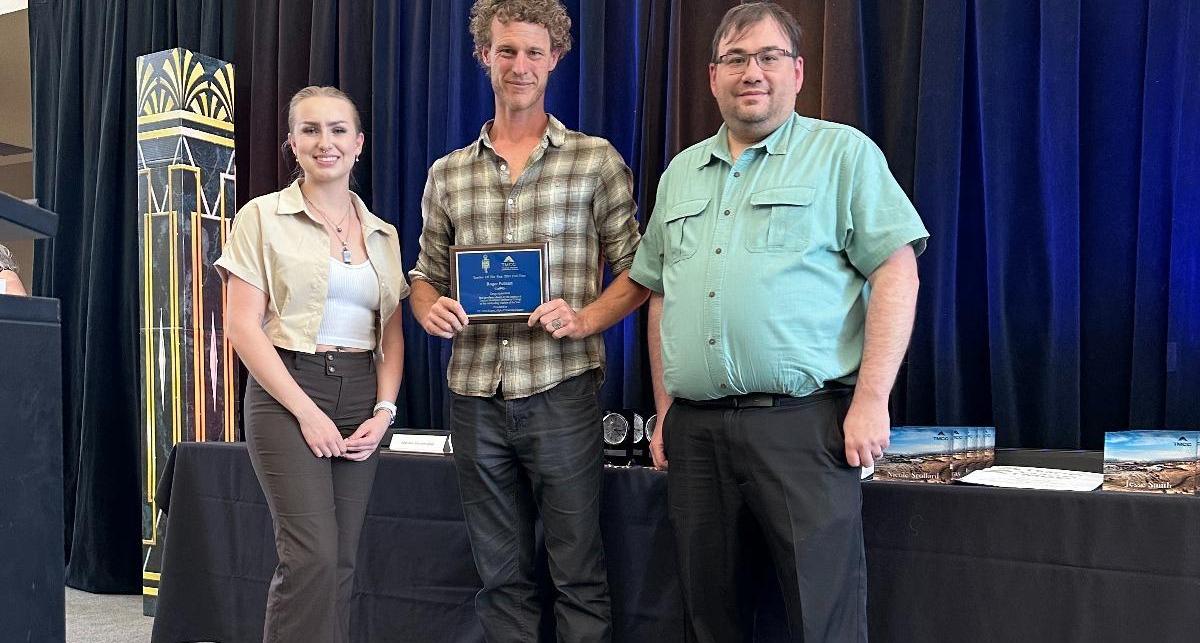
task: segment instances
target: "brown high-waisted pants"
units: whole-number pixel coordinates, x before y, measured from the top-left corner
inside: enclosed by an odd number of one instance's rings
[[[274,523],[278,563],[269,588],[264,628],[264,643],[346,643],[349,639],[349,609],[359,538],[379,457],[376,453],[364,462],[315,457],[305,442],[296,418],[250,377],[244,398],[245,432],[252,464],[266,497]],[[338,352],[311,354],[279,350],[287,371],[347,438],[372,412],[377,390],[372,353]]]

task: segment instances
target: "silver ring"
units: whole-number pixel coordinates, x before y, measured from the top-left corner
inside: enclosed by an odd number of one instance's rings
[[[560,329],[563,325],[562,319],[556,319],[552,321],[550,326],[552,330],[556,330]]]

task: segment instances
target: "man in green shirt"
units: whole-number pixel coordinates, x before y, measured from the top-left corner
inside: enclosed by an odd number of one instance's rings
[[[773,3],[749,3],[730,9],[715,33],[709,77],[724,123],[716,135],[679,153],[662,177],[654,211],[629,276],[652,290],[648,336],[657,411],[664,420],[651,445],[657,467],[669,469],[670,516],[676,537],[690,641],[748,641],[753,616],[736,585],[754,543],[764,542],[782,587],[792,637],[807,641],[866,641],[866,587],[858,467],[872,465],[889,442],[888,398],[911,332],[918,286],[916,259],[929,236],[911,204],[890,173],[881,152],[866,136],[848,126],[798,116],[793,109],[803,78],[799,25],[791,15]]]

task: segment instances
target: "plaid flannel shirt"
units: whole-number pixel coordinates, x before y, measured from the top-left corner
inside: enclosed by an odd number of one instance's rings
[[[630,170],[608,141],[566,129],[554,116],[516,183],[511,182],[506,161],[495,152],[489,137],[490,122],[484,125],[477,141],[436,161],[429,172],[422,200],[423,227],[418,260],[409,278],[429,282],[442,296],[448,296],[450,278],[449,245],[548,242],[550,299],[562,298],[577,311],[594,301],[601,291],[601,251],[614,276],[629,269],[640,240]],[[581,340],[555,339],[540,327],[530,328],[523,323],[470,324],[455,338],[448,373],[449,389],[464,396],[495,396],[502,380],[505,399],[523,398],[546,390],[565,380],[605,364],[603,337],[600,333]]]

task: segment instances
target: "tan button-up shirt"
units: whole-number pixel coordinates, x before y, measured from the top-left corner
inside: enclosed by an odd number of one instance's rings
[[[568,130],[552,116],[540,143],[514,185],[505,160],[496,153],[489,138],[490,122],[484,125],[477,141],[436,161],[430,170],[422,202],[423,226],[418,260],[409,278],[427,281],[442,295],[450,294],[449,245],[548,242],[550,299],[562,298],[577,311],[598,298],[601,286],[601,252],[615,276],[629,269],[640,239],[630,171],[608,140]],[[598,334],[581,340],[555,339],[540,327],[530,328],[524,323],[471,324],[456,337],[448,371],[449,388],[460,395],[492,397],[501,385],[505,399],[521,398],[542,392],[569,378],[605,365],[603,337]]]
[[[215,264],[223,279],[233,274],[267,294],[269,299],[263,330],[275,346],[299,352],[314,353],[317,345],[316,338],[323,317],[329,282],[329,234],[313,215],[306,212],[298,180],[281,191],[258,197],[246,204],[236,216],[222,255]],[[352,198],[360,219],[368,257],[379,279],[380,298],[375,335],[378,347],[384,325],[398,309],[401,300],[408,296],[410,290],[403,273],[396,228],[372,214],[360,198],[352,192]]]

